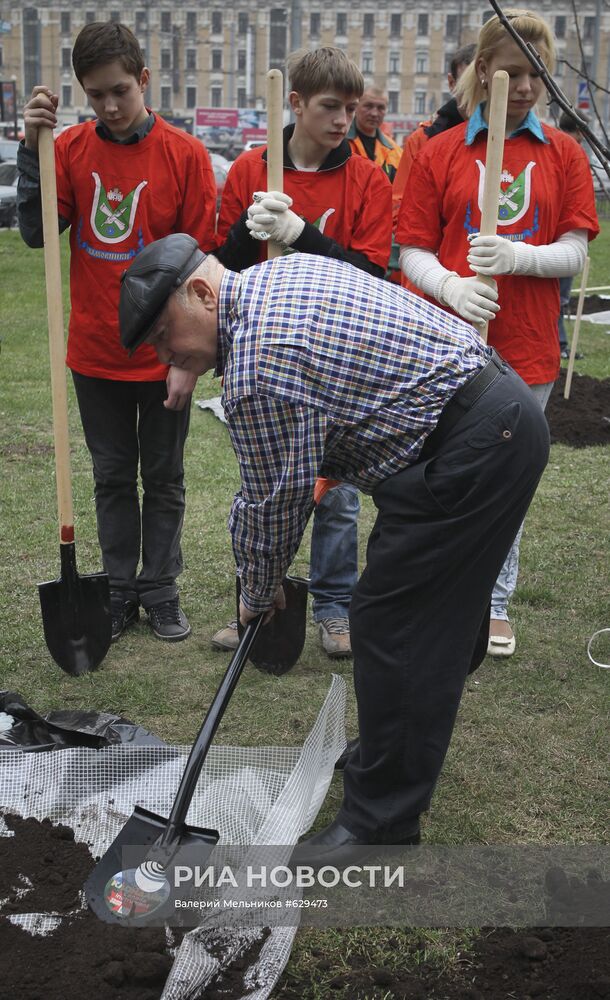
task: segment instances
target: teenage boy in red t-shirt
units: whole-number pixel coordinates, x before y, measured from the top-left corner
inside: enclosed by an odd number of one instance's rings
[[[227,175],[218,222],[218,242],[226,241],[216,255],[226,267],[239,271],[266,258],[266,238],[271,238],[288,250],[341,259],[382,279],[388,266],[391,244],[391,186],[385,174],[370,160],[352,153],[346,137],[365,83],[356,65],[338,48],[324,47],[311,51],[293,53],[288,64],[290,91],[288,99],[296,121],[284,129],[283,193],[267,191],[266,146],[241,154]],[[352,591],[358,577],[357,524],[359,497],[355,487],[337,483],[325,492],[315,507],[310,560],[310,589],[313,599],[313,611],[324,649],[331,658],[351,656],[348,614]],[[216,648],[231,649],[237,645],[237,622],[232,622],[212,637]]]
[[[135,35],[121,23],[90,23],[77,35],[72,56],[74,70],[98,119],[71,128],[58,136],[55,146],[60,231],[70,226],[70,279],[71,309],[67,351],[87,445],[93,460],[98,536],[111,590],[113,642],[138,618],[141,603],[156,637],[170,642],[188,638],[190,627],[179,601],[176,579],[183,567],[180,542],[184,513],[183,450],[189,424],[190,400],[196,378],[178,368],[159,365],[154,351],[145,345],[130,359],[119,343],[118,308],[121,274],[144,246],[172,232],[187,232],[206,248],[214,243],[216,186],[208,155],[200,141],[171,126],[145,108],[144,97],[150,75]],[[43,246],[37,137],[40,127],[56,127],[58,99],[46,86],[36,86],[24,110],[25,144],[18,149],[18,214],[21,233],[28,246]],[[138,463],[144,492],[141,507],[138,496]]]

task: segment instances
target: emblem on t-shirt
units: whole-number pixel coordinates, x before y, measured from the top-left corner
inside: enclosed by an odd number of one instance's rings
[[[536,162],[531,160],[516,178],[505,169],[502,174],[498,215],[498,226],[509,226],[519,221],[529,211],[531,195],[531,174]],[[477,159],[477,164],[479,172],[478,204],[481,211],[483,203],[483,191],[485,176],[485,165]]]
[[[131,191],[125,196],[116,186],[107,191],[101,181],[100,177],[96,172],[92,172],[95,188],[90,220],[92,229],[99,240],[105,243],[111,244],[120,243],[129,237],[132,231],[140,193],[147,183],[146,179],[142,181]]]

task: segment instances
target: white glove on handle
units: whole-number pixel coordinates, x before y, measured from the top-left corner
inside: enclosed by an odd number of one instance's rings
[[[470,249],[467,258],[468,263],[473,271],[480,275],[490,276],[515,273],[515,252],[514,243],[504,237],[495,235],[484,236],[474,235],[469,237]]]
[[[450,307],[461,317],[474,324],[480,324],[492,320],[500,308],[497,304],[498,295],[496,286],[490,287],[477,277],[461,277],[451,274],[444,281],[440,288],[440,300]]]
[[[267,240],[271,239],[285,246],[291,246],[301,234],[306,222],[289,209],[293,200],[283,192],[255,192],[253,196],[253,203],[248,207],[246,225],[252,237],[259,240]]]

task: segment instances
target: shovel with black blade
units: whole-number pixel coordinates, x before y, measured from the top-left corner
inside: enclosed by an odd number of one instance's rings
[[[105,657],[111,642],[111,617],[109,583],[106,573],[79,575],[76,568],[68,432],[67,388],[64,355],[63,313],[53,131],[42,127],[39,131],[39,151],[44,242],[44,250],[53,412],[56,479],[60,533],[60,578],[38,585],[46,644],[53,658],[66,673],[77,676],[96,669]]]
[[[207,713],[189,756],[168,819],[139,806],[135,807],[132,815],[90,875],[84,887],[88,904],[95,914],[105,922],[138,925],[175,918],[172,871],[179,853],[186,848],[197,849],[197,864],[205,865],[206,860],[219,840],[219,832],[213,829],[188,826],[185,821],[200,774],[213,738],[254,643],[261,630],[264,615],[260,615],[248,623]],[[294,633],[291,628],[282,649],[282,665],[278,664],[276,646],[267,654],[259,645],[260,656],[267,662],[273,660],[284,674],[297,660],[303,648],[304,629]],[[283,612],[277,610],[275,616],[280,624]]]

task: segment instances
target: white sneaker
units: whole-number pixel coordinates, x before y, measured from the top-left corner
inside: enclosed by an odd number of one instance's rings
[[[515,636],[509,622],[501,619],[490,619],[490,630],[488,643],[487,654],[493,657],[509,657],[514,654],[516,646],[516,641]]]

